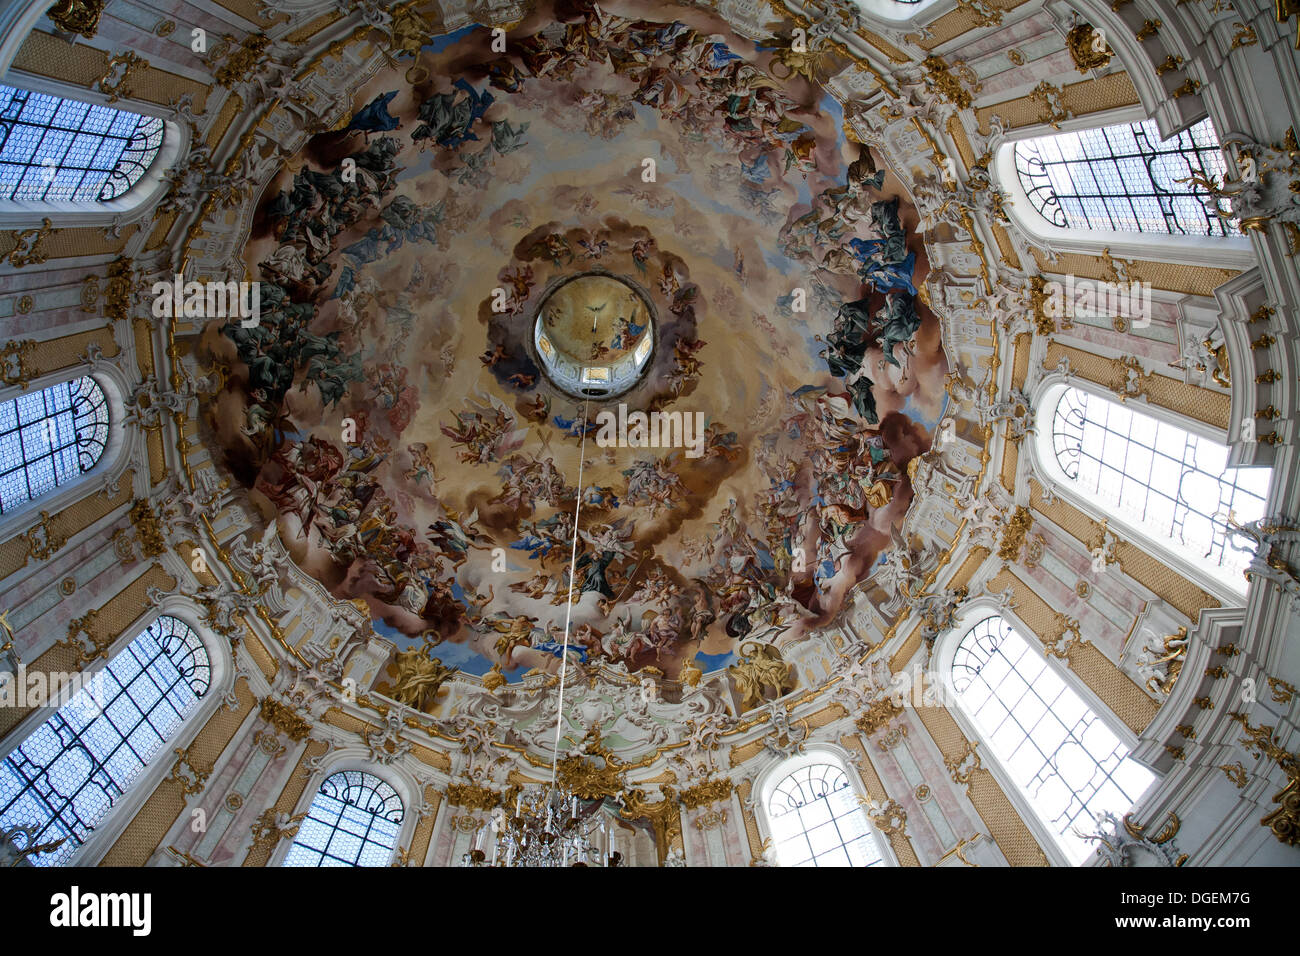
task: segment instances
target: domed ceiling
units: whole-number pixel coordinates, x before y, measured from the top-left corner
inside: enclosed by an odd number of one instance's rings
[[[231,474],[248,488],[299,564],[339,599],[359,600],[398,652],[474,674],[557,671],[566,618],[580,660],[675,677],[726,667],[747,644],[787,646],[832,621],[890,543],[912,500],[907,463],[929,447],[946,399],[939,321],[918,295],[930,264],[896,176],[844,135],[842,108],[790,51],[790,37],[755,44],[707,12],[673,9],[674,19],[628,19],[596,8],[540,5],[494,53],[492,31],[476,26],[439,39],[356,89],[349,122],[315,136],[266,188],[242,257],[261,285],[261,322],[211,321],[199,353],[231,370],[204,414]],[[576,575],[567,579],[577,511]],[[392,666],[376,688],[392,694]]]

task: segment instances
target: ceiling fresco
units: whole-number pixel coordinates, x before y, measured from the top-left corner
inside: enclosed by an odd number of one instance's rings
[[[207,401],[203,420],[229,471],[277,527],[294,560],[338,598],[362,602],[398,654],[376,688],[432,711],[441,666],[508,678],[558,669],[566,622],[577,658],[673,678],[727,666],[744,647],[787,646],[831,622],[891,543],[913,497],[907,464],[929,448],[947,395],[939,321],[918,294],[930,266],[897,177],[845,134],[839,103],[773,48],[741,37],[705,11],[657,6],[623,16],[591,5],[543,5],[509,32],[505,52],[494,51],[492,31],[476,26],[443,38],[363,83],[341,128],[317,134],[265,189],[243,255],[250,277],[261,280],[261,321],[254,327],[215,319],[204,329],[199,354],[230,369],[225,387]],[[582,398],[542,366],[537,322],[572,367],[638,366],[618,399]],[[627,425],[601,432],[602,411]]]

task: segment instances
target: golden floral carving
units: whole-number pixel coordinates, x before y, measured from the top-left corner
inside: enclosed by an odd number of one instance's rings
[[[448,786],[447,793],[448,804],[455,806],[462,806],[472,810],[490,810],[497,806],[501,801],[500,795],[488,788],[472,784],[459,784],[453,783]]]
[[[905,836],[905,830],[907,814],[904,808],[895,800],[891,798],[885,804],[867,808],[868,815],[875,827],[888,837]]]
[[[580,751],[557,761],[557,777],[562,788],[570,791],[586,801],[619,795],[623,790],[624,764],[614,753],[603,745],[599,728],[594,728],[585,735]]]
[[[168,551],[166,541],[160,521],[147,499],[135,499],[129,513],[129,519],[136,531],[144,557],[156,557]]]
[[[107,102],[112,103],[123,97],[130,97],[133,92],[131,81],[134,74],[142,68],[148,69],[149,65],[147,61],[133,52],[129,51],[114,56],[109,60],[104,73],[97,81],[99,91],[109,94]]]
[[[36,560],[46,560],[61,549],[66,544],[67,539],[53,528],[51,516],[48,511],[41,510],[39,522],[21,536],[27,545],[29,555]]]
[[[865,736],[870,736],[880,730],[886,728],[891,720],[903,713],[903,708],[889,697],[883,697],[872,703],[866,712],[855,720],[855,725]]]
[[[302,742],[310,733],[312,728],[310,723],[295,712],[287,705],[270,697],[261,699],[258,715],[278,732],[283,734],[294,742]]]
[[[1085,74],[1090,70],[1103,68],[1108,65],[1115,54],[1106,42],[1103,35],[1088,23],[1080,23],[1073,27],[1067,35],[1067,48],[1079,72]]]
[[[1029,100],[1038,104],[1039,108],[1037,119],[1039,123],[1049,125],[1055,129],[1059,129],[1063,120],[1071,118],[1072,114],[1063,104],[1063,90],[1044,80],[1035,87],[1028,96]]]
[[[932,55],[926,57],[922,64],[926,71],[928,84],[941,96],[960,109],[967,109],[972,105],[973,99],[972,91],[978,93],[982,87],[972,69],[964,63],[951,66],[940,56]]]
[[[48,258],[41,247],[45,239],[53,232],[52,221],[48,218],[43,218],[40,226],[21,230],[12,230],[10,234],[15,246],[7,257],[7,261],[16,268],[22,268],[28,265],[44,263]]]
[[[1279,841],[1291,846],[1300,846],[1300,756],[1286,751],[1274,733],[1274,727],[1270,725],[1251,726],[1244,715],[1238,712],[1232,712],[1228,716],[1242,725],[1247,735],[1241,739],[1242,745],[1250,752],[1273,760],[1283,771],[1288,779],[1286,786],[1274,796],[1272,802],[1279,804],[1278,809],[1261,819],[1261,825],[1268,827]]]
[[[998,553],[998,557],[1005,562],[1014,562],[1017,558],[1033,522],[1033,518],[1029,509],[1023,506],[1018,506],[1004,528],[1002,540]]]
[[[729,798],[734,788],[733,782],[728,778],[723,777],[710,781],[706,781],[681,791],[681,801],[686,810],[694,810],[706,805]]]
[[[47,10],[47,17],[61,30],[67,33],[78,34],[88,39],[94,37],[107,0],[60,0]]]

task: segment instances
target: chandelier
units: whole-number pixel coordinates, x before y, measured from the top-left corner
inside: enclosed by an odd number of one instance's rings
[[[517,794],[512,814],[503,807],[495,808],[486,827],[479,830],[475,846],[462,856],[461,866],[478,867],[504,866],[509,867],[620,866],[623,856],[615,847],[615,834],[607,821],[581,807],[577,796],[560,787]],[[484,848],[485,837],[490,846]]]

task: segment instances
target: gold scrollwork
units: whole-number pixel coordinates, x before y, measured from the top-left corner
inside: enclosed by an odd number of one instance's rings
[[[127,516],[135,529],[144,557],[156,557],[163,554],[168,550],[166,541],[160,521],[147,499],[135,499]]]
[[[1248,784],[1248,775],[1243,765],[1238,761],[1232,764],[1228,764],[1220,765],[1219,767],[1238,789],[1242,789]]]
[[[50,7],[46,14],[59,30],[67,33],[78,34],[88,39],[95,37],[102,13],[108,0],[59,0],[54,6]]]
[[[3,378],[5,385],[18,385],[25,389],[31,384],[31,380],[36,376],[36,371],[27,364],[27,357],[37,345],[30,338],[18,343],[11,338],[0,351],[0,378]]]
[[[43,218],[40,226],[21,230],[11,230],[10,235],[15,245],[7,257],[7,261],[16,268],[22,268],[29,265],[45,263],[47,256],[42,247],[45,239],[53,232],[52,221],[48,218]]]
[[[108,94],[108,102],[112,103],[124,97],[130,97],[133,92],[131,81],[135,73],[142,68],[148,69],[149,65],[146,60],[133,52],[129,51],[113,56],[108,62],[104,72],[97,82],[100,91]]]
[[[312,728],[310,723],[285,704],[268,696],[260,701],[259,714],[262,720],[269,724],[279,733],[283,734],[296,743],[306,739]]]
[[[903,712],[903,707],[889,697],[882,697],[871,704],[867,711],[855,720],[855,724],[859,730],[868,737],[887,727],[892,720]]]
[[[1044,80],[1039,83],[1028,95],[1029,100],[1038,104],[1039,110],[1037,116],[1038,122],[1059,130],[1063,121],[1072,117],[1072,112],[1064,106],[1063,97],[1063,90]]]
[[[706,805],[729,798],[734,788],[733,782],[728,778],[723,777],[713,780],[705,781],[683,790],[680,796],[683,807],[688,810],[694,810]]]
[[[48,511],[41,510],[39,522],[21,536],[27,545],[29,555],[36,560],[46,560],[61,549],[68,540],[54,529],[51,516]]]
[[[1002,541],[997,555],[1002,561],[1010,563],[1016,561],[1021,549],[1024,545],[1026,537],[1033,523],[1032,515],[1028,508],[1022,506],[1018,506],[1004,528]]]
[[[1239,712],[1230,712],[1228,716],[1242,725],[1247,735],[1241,739],[1241,744],[1250,752],[1274,761],[1287,777],[1288,782],[1281,791],[1274,795],[1272,802],[1279,804],[1279,808],[1261,819],[1261,825],[1268,827],[1279,841],[1291,846],[1300,846],[1300,756],[1285,750],[1274,733],[1274,727],[1270,725],[1251,726],[1245,715]]]
[[[177,758],[167,779],[181,784],[185,795],[193,795],[202,791],[214,768],[213,766],[195,766],[192,760],[191,748],[175,750]]]
[[[1123,825],[1128,834],[1138,840],[1145,840],[1157,845],[1162,845],[1167,843],[1175,837],[1181,828],[1181,821],[1177,814],[1169,811],[1164,825],[1158,833],[1152,836],[1146,836],[1147,826],[1137,824],[1132,821],[1132,814],[1126,814],[1123,818]]]
[[[954,782],[965,785],[969,784],[975,773],[981,769],[981,761],[977,751],[978,743],[967,740],[960,752],[944,757],[944,762]]]
[[[907,816],[906,810],[895,800],[891,798],[885,804],[867,808],[867,813],[875,827],[890,838],[897,836],[905,836],[905,831]]]
[[[1067,48],[1079,72],[1084,74],[1093,69],[1101,69],[1107,66],[1115,54],[1106,42],[1103,35],[1087,23],[1079,23],[1070,30],[1067,36]]]
[[[1267,683],[1272,693],[1272,700],[1277,703],[1284,704],[1289,704],[1298,691],[1294,686],[1287,682],[1278,678],[1272,676],[1266,678]]]
[[[448,803],[453,806],[462,806],[472,810],[488,811],[497,806],[501,801],[501,796],[489,788],[471,784],[461,784],[453,783],[448,786],[447,793]]]

